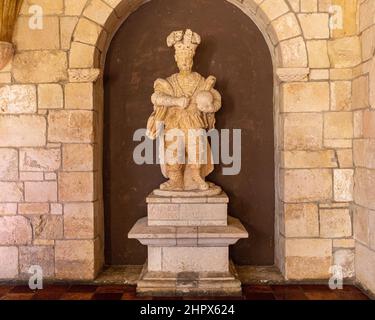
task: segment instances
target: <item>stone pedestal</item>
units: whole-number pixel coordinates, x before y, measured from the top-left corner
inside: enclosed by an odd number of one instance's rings
[[[173,193],[154,192],[147,198],[148,210],[148,216],[139,220],[129,232],[129,238],[137,239],[143,244],[148,246],[148,258],[137,286],[137,293],[147,295],[202,295],[206,294],[219,295],[241,295],[241,284],[237,277],[234,266],[229,262],[229,246],[235,243],[241,238],[247,238],[248,234],[239,220],[227,215],[228,196],[219,189],[217,194],[183,192]]]

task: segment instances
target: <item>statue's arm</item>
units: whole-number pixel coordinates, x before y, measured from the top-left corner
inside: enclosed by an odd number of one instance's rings
[[[187,107],[188,103],[187,99],[184,97],[174,97],[173,94],[173,89],[169,83],[169,82],[163,79],[157,79],[154,84],[154,92],[151,97],[151,102],[152,102],[154,106],[158,106],[171,107],[179,106],[183,108]]]

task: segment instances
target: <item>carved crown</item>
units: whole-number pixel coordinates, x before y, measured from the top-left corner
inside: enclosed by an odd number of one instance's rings
[[[168,47],[170,47],[174,46],[175,50],[180,52],[185,51],[189,52],[190,54],[194,55],[196,50],[198,46],[201,42],[201,37],[196,33],[189,29],[185,30],[187,31],[175,31],[170,34],[167,39],[167,43]]]

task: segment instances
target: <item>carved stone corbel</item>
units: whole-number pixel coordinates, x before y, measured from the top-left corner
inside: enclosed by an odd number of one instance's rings
[[[22,5],[23,0],[2,0],[0,3],[0,71],[8,64],[12,57],[14,53],[14,47],[12,43],[12,38],[15,24]]]
[[[310,72],[310,68],[278,68],[276,72],[279,82],[283,82],[306,81],[308,76]]]
[[[86,69],[70,69],[68,70],[69,78],[69,82],[95,82],[99,79],[100,75],[100,69],[94,68],[90,68]]]

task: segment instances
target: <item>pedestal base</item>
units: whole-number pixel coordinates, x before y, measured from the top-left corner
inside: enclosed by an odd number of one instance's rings
[[[242,292],[241,283],[238,278],[234,265],[230,263],[229,272],[181,272],[177,273],[169,272],[160,272],[148,271],[147,262],[146,262],[137,285],[137,294],[144,296],[241,296]]]
[[[171,296],[186,295],[236,296],[241,294],[241,284],[238,278],[234,267],[229,260],[229,246],[234,244],[240,239],[249,237],[247,231],[238,219],[228,216],[227,212],[228,196],[217,187],[218,194],[213,195],[199,194],[191,195],[185,191],[174,194],[165,193],[161,195],[154,191],[147,199],[148,209],[148,216],[138,220],[128,234],[129,238],[136,239],[148,247],[148,259],[137,285],[137,292],[142,295]]]

